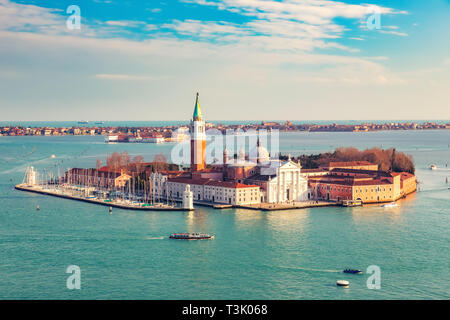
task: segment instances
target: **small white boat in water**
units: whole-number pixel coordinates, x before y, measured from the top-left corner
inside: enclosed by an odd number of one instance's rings
[[[389,208],[398,207],[398,204],[394,202],[390,202],[392,203],[388,203],[381,206],[384,208]]]
[[[432,170],[436,170],[437,168],[438,167],[434,164],[431,164],[429,168]]]
[[[337,286],[348,287],[350,283],[349,281],[345,280],[337,280],[336,283]]]

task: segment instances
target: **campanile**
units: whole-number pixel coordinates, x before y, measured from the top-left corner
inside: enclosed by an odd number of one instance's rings
[[[192,120],[190,124],[191,138],[191,165],[190,163],[191,172],[196,172],[201,170],[205,168],[205,156],[206,144],[205,125],[199,104],[199,93],[197,93],[193,116]]]

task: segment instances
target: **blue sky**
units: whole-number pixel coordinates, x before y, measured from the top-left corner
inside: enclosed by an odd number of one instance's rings
[[[22,1],[0,0],[0,120],[186,120],[191,116],[196,91],[200,92],[201,105],[206,118],[212,120],[261,120],[450,119],[450,2],[441,0],[379,1],[282,0],[242,0],[122,1],[114,0],[70,1]],[[81,11],[81,30],[71,30],[66,27],[66,7],[77,4]],[[366,21],[376,10],[380,13],[380,29],[368,30]]]

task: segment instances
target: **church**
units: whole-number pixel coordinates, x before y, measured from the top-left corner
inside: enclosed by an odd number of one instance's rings
[[[199,203],[204,202],[221,204],[240,205],[252,205],[262,203],[290,203],[308,200],[310,196],[307,178],[301,172],[301,164],[293,161],[289,157],[287,161],[282,161],[270,158],[270,153],[262,146],[259,138],[255,147],[251,150],[247,157],[243,148],[239,150],[237,157],[229,158],[229,150],[225,147],[223,151],[223,163],[206,164],[206,138],[205,125],[199,102],[199,96],[197,92],[193,115],[190,125],[190,172],[181,172],[177,174],[161,172],[151,174],[152,193],[158,198],[175,200],[179,201],[188,187],[193,194],[193,201]]]

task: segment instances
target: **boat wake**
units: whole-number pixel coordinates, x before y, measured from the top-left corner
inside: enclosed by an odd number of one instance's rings
[[[164,238],[164,236],[160,236],[162,237],[147,237],[144,239],[149,240],[163,240]]]
[[[306,268],[302,267],[284,266],[276,266],[276,267],[284,269],[296,270],[305,271],[317,272],[334,273],[342,273],[342,270],[323,269]]]

